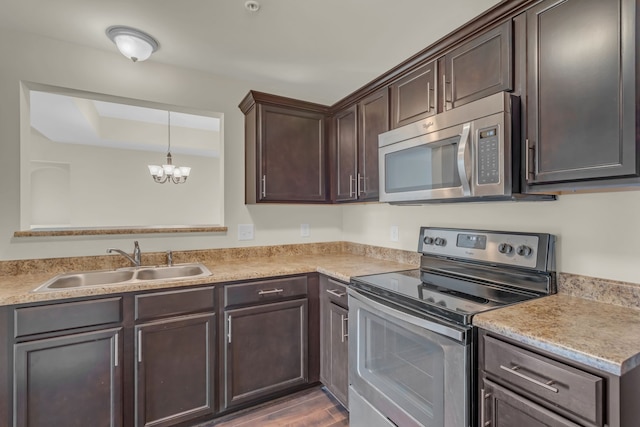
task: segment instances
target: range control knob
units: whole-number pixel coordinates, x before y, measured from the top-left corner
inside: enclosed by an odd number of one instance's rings
[[[429,245],[433,244],[434,240],[432,237],[426,236],[425,236],[423,240],[424,244]]]
[[[436,238],[435,239],[435,245],[438,246],[446,246],[447,241],[443,238],[438,237]]]
[[[498,246],[498,252],[508,255],[512,253],[514,247],[509,244],[505,243],[500,243]]]
[[[531,255],[532,251],[533,250],[529,247],[525,245],[521,245],[516,249],[516,253],[520,256],[522,256],[527,257]]]

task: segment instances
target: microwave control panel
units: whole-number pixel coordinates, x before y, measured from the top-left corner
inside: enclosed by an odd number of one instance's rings
[[[498,131],[498,126],[478,131],[477,156],[478,185],[488,184],[496,184],[500,182],[500,151]]]

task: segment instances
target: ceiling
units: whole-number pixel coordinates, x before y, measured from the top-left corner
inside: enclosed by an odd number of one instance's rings
[[[331,105],[497,3],[498,0],[260,0],[259,12],[248,12],[242,0],[1,0],[0,28],[27,32],[116,53],[116,48],[105,35],[106,28],[112,25],[125,25],[139,28],[159,40],[160,48],[149,60],[232,77],[248,81],[252,89],[270,91],[286,88],[286,95]]]

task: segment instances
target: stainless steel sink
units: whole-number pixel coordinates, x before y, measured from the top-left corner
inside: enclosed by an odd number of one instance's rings
[[[202,264],[187,264],[181,265],[150,268],[143,267],[136,270],[136,280],[161,280],[183,278],[190,278],[194,277],[207,276],[211,275],[210,271]]]
[[[74,288],[82,288],[95,286],[120,285],[128,283],[141,283],[147,281],[177,280],[191,278],[210,276],[211,273],[203,264],[197,263],[191,264],[182,264],[170,266],[161,266],[153,267],[149,266],[133,268],[125,268],[117,270],[81,272],[58,275],[43,284],[34,290],[34,292],[50,291]]]

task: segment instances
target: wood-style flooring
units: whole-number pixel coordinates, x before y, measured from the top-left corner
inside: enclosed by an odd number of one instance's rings
[[[321,387],[316,387],[262,405],[222,417],[216,420],[197,426],[198,427],[336,427],[348,427],[348,413],[332,395]]]

